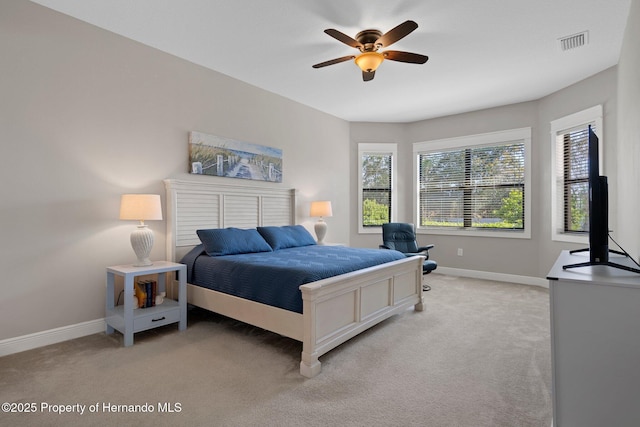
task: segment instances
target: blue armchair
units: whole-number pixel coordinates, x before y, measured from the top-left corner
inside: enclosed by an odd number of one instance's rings
[[[422,246],[418,246],[414,225],[409,223],[388,223],[382,225],[382,236],[383,244],[379,246],[382,249],[390,249],[399,251],[403,253],[407,256],[421,255],[426,257],[423,266],[423,275],[429,273],[437,268],[437,262],[429,259],[429,250],[435,247],[433,244]],[[431,289],[429,285],[423,284],[423,290],[427,291]]]

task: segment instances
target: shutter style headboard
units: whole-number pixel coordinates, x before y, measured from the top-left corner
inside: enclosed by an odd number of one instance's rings
[[[212,182],[165,179],[167,215],[166,222],[167,228],[166,243],[167,259],[177,262],[192,248],[201,242],[196,233],[197,229],[234,227],[243,228],[251,228],[259,226],[295,225],[296,190],[282,188],[232,185],[212,180]]]

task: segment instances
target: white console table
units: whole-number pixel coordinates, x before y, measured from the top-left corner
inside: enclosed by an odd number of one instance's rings
[[[588,261],[588,252],[572,254],[564,250],[548,274],[550,294],[551,328],[553,417],[555,427],[565,427],[640,426],[640,274],[606,266],[590,266],[564,270],[562,266]],[[609,261],[635,267],[631,259],[612,254]]]

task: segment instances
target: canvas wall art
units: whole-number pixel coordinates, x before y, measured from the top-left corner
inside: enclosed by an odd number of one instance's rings
[[[190,173],[197,174],[245,179],[275,182],[282,182],[282,149],[244,142],[193,131],[189,133]]]

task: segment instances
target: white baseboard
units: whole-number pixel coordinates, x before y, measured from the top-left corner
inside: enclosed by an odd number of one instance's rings
[[[547,279],[528,276],[523,276],[483,271],[459,269],[441,266],[438,266],[436,272],[444,275],[457,276],[505,282],[544,287],[542,288],[549,288]]]
[[[0,357],[32,349],[73,339],[105,331],[105,322],[103,318],[94,320],[35,333],[13,338],[11,338],[0,341]]]

